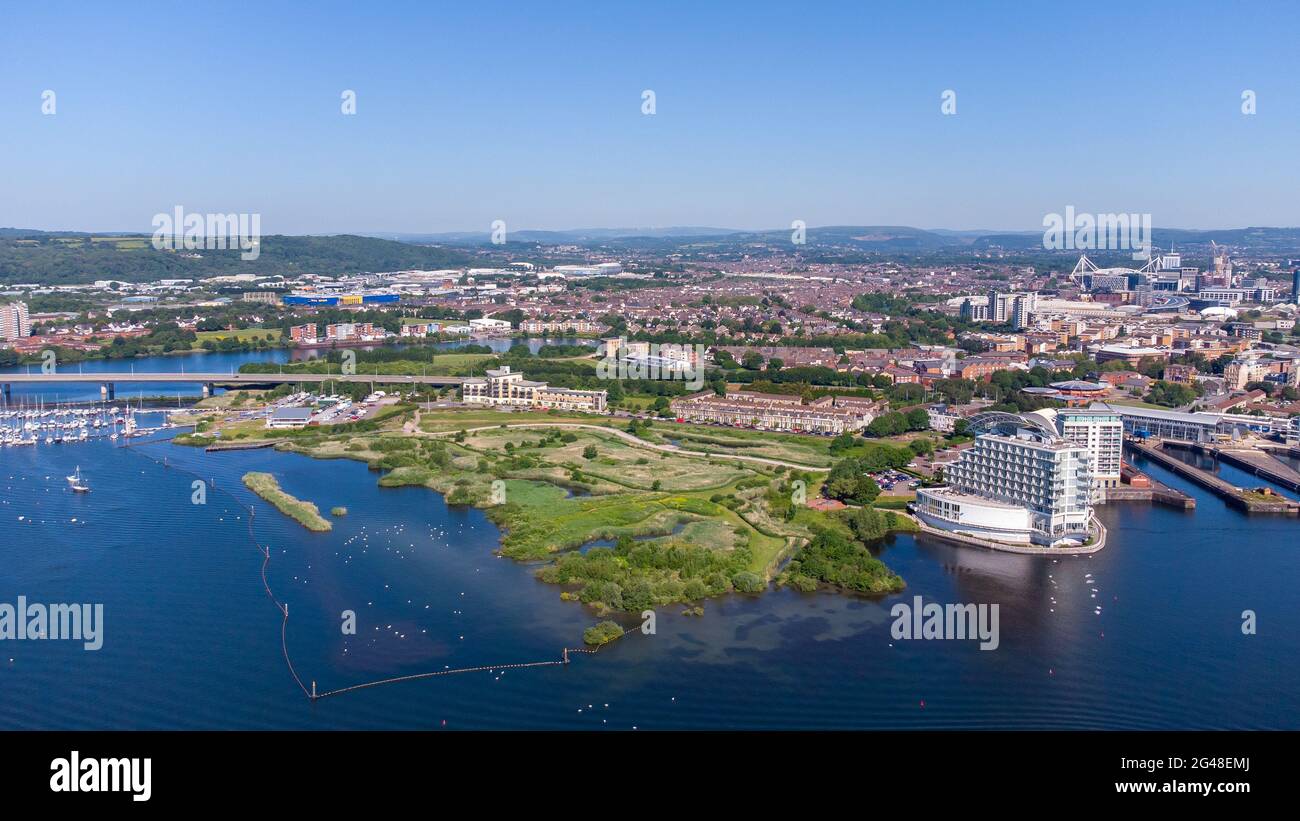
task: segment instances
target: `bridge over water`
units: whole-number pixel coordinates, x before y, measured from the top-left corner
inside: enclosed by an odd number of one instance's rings
[[[319,384],[327,382],[349,382],[391,385],[422,385],[442,387],[457,387],[463,384],[465,377],[424,375],[365,374],[259,373],[166,372],[160,373],[138,372],[44,372],[0,374],[0,382],[6,402],[11,399],[11,384],[100,383],[102,396],[109,399],[115,398],[115,385],[119,383],[174,384],[201,384],[207,396],[215,387],[266,386],[284,384]]]

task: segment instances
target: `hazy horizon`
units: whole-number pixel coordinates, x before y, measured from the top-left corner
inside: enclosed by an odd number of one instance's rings
[[[756,234],[790,231],[790,226],[751,228],[739,228],[675,224],[660,226],[596,226],[590,225],[557,228],[511,227],[509,233],[530,233],[539,232],[563,234],[579,233],[587,231],[618,232],[618,236],[637,237],[636,231],[716,231],[722,233]],[[273,232],[264,231],[262,236],[340,236],[345,235],[382,238],[389,236],[451,236],[483,234],[486,238],[491,232],[490,226],[478,229],[467,228],[432,231],[416,231],[381,229],[343,229],[331,231]],[[807,224],[808,231],[835,228],[903,228],[928,232],[974,235],[1025,234],[1042,234],[1043,227],[978,229],[939,227],[925,227],[894,222],[873,224],[840,223]],[[0,230],[33,231],[50,234],[133,235],[150,236],[156,231],[151,227],[144,229],[51,228],[26,225],[0,225]],[[1207,227],[1191,227],[1179,225],[1157,226],[1156,230],[1190,231],[1195,232],[1232,231],[1254,229],[1285,230],[1300,230],[1300,225],[1279,225],[1218,225]]]

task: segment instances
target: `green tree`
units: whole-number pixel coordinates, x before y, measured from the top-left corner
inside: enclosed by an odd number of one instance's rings
[[[826,491],[829,497],[848,503],[868,505],[879,495],[880,489],[877,483],[868,475],[866,466],[862,460],[854,458],[847,458],[836,463],[832,468],[825,484]]]

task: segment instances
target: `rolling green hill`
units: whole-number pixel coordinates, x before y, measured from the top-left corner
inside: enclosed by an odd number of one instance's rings
[[[200,251],[198,259],[152,248],[149,236],[24,232],[7,229],[0,237],[0,283],[79,284],[105,279],[137,282],[168,278],[202,278],[217,275],[247,274],[295,276],[306,273],[333,275],[372,271],[378,272],[416,268],[429,269],[464,266],[471,258],[461,251],[351,235],[323,236],[263,236],[259,259],[243,261],[238,250]]]

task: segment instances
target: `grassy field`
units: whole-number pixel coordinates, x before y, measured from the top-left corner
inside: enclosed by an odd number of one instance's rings
[[[753,473],[733,463],[718,463],[650,451],[635,446],[613,435],[587,430],[566,431],[561,435],[573,441],[549,444],[543,451],[546,462],[563,470],[578,469],[582,474],[630,489],[654,490],[654,482],[659,481],[663,488],[689,491],[720,488]],[[543,429],[514,428],[506,429],[495,428],[469,434],[461,445],[477,451],[506,453],[508,444],[515,453],[532,453],[547,431]],[[589,447],[595,448],[596,457],[590,460],[584,455]]]
[[[829,452],[831,438],[677,423],[671,420],[655,420],[650,428],[641,434],[646,441],[657,444],[673,444],[693,452],[765,457],[815,467],[828,467],[836,460]],[[427,432],[445,432],[488,425],[519,425],[533,422],[552,423],[570,421],[606,427],[626,428],[629,420],[606,416],[561,412],[505,412],[482,409],[441,409],[421,414],[421,429]]]
[[[686,449],[700,452],[758,456],[820,467],[830,466],[834,461],[829,452],[830,438],[758,431],[662,422],[656,424],[652,430],[659,439]]]
[[[494,354],[439,354],[435,356],[431,369],[427,372],[439,375],[467,375],[471,370],[478,375],[482,375],[484,363],[495,358]]]
[[[250,472],[243,475],[242,480],[246,487],[309,530],[317,532],[324,532],[332,529],[332,524],[321,516],[318,507],[313,503],[297,499],[281,489],[273,475],[260,472]]]
[[[204,341],[218,342],[224,339],[234,338],[241,342],[255,342],[259,340],[265,340],[269,342],[275,342],[280,339],[281,333],[278,329],[250,328],[246,329],[212,331],[202,331],[196,332],[196,339],[191,347],[201,348]]]
[[[142,237],[90,237],[90,243],[106,243],[114,245],[117,250],[125,251],[145,249],[150,243],[149,239]],[[79,239],[73,238],[74,244],[79,244]]]

